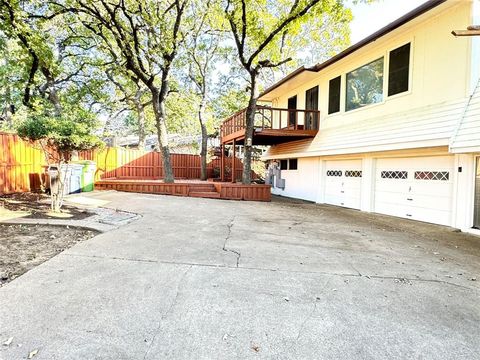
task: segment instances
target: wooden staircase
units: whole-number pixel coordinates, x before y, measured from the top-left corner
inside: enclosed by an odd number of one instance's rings
[[[210,183],[204,183],[206,184],[201,183],[203,184],[194,184],[190,185],[189,190],[189,194],[187,195],[191,197],[208,198],[220,198],[220,194],[216,189],[214,185]]]

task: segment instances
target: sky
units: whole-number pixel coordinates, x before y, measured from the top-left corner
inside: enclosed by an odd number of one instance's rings
[[[352,10],[354,18],[351,24],[351,43],[353,44],[359,41],[417,7],[426,2],[428,0],[378,0],[371,4],[359,4],[353,5],[352,0],[348,0],[348,5]]]

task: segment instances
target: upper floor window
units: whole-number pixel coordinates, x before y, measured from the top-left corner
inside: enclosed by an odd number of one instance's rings
[[[329,95],[328,114],[330,114],[335,113],[340,111],[340,98],[341,80],[341,76],[339,76],[329,81]]]
[[[384,58],[382,57],[354,70],[346,75],[346,111],[360,108],[367,105],[381,102],[383,99],[383,84],[384,62]]]
[[[409,43],[389,52],[389,59],[388,84],[388,96],[390,96],[407,91],[408,91],[409,87],[409,74],[410,52],[410,43]]]

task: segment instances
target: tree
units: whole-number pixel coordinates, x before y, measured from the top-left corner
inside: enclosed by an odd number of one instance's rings
[[[18,126],[17,131],[20,137],[33,143],[41,147],[49,164],[53,162],[56,166],[58,172],[57,185],[51,189],[51,203],[52,211],[57,213],[60,212],[63,203],[65,182],[67,181],[67,170],[64,165],[68,164],[72,157],[73,151],[87,150],[102,146],[101,140],[93,134],[96,124],[95,120],[86,112],[79,112],[76,108],[74,113],[64,110],[63,116],[50,116],[44,113],[32,114]]]
[[[195,88],[199,100],[198,107],[198,119],[201,130],[201,149],[200,153],[201,159],[201,180],[207,180],[207,148],[208,140],[206,108],[211,86],[213,81],[213,73],[221,55],[220,46],[222,39],[212,26],[212,22],[209,16],[212,12],[213,3],[209,0],[204,3],[196,4],[195,12],[201,15],[200,16],[189,36],[189,43],[187,47],[188,60],[189,64],[188,71],[188,75]]]
[[[132,0],[95,1],[89,0],[69,0],[64,4],[60,6],[62,10],[75,12],[79,17],[79,21],[97,37],[101,43],[104,51],[117,63],[122,65],[126,71],[140,80],[149,90],[154,111],[159,142],[162,155],[165,177],[164,182],[173,182],[174,178],[170,158],[166,120],[165,102],[169,93],[170,75],[180,46],[184,40],[182,33],[187,8],[188,0],[174,0],[170,2],[164,1],[147,0],[139,2]]]
[[[151,101],[145,99],[145,95],[147,94],[148,90],[142,82],[135,76],[122,73],[123,72],[114,66],[106,71],[109,80],[116,86],[117,90],[121,92],[122,96],[118,101],[126,103],[130,110],[136,114],[135,123],[136,127],[136,131],[139,137],[138,148],[143,150],[145,147],[145,142],[147,133],[146,126],[146,107],[151,104]]]
[[[301,25],[297,32],[291,32],[291,35],[282,39],[280,51],[283,58],[291,57],[292,60],[276,68],[267,68],[262,74],[262,82],[261,86],[265,88],[275,83],[296,69],[302,66],[308,67],[322,62],[337,54],[350,45],[350,23],[353,17],[350,9],[346,8],[341,11],[321,15],[314,21],[309,20]]]
[[[282,45],[286,43],[290,37],[300,32],[301,26],[311,20],[316,21],[322,20],[325,15],[338,13],[344,10],[342,3],[334,0],[268,0],[264,1],[252,0],[225,0],[224,5],[224,13],[228,21],[229,27],[237,48],[239,62],[248,73],[249,77],[249,100],[246,112],[246,129],[244,149],[244,158],[242,182],[247,185],[251,183],[252,146],[254,127],[254,122],[257,100],[259,95],[258,86],[258,77],[263,69],[276,68],[292,60],[291,57],[284,57],[282,53]]]
[[[78,29],[66,14],[55,13],[48,15],[46,6],[35,2],[24,3],[17,0],[0,0],[0,37],[4,37],[8,47],[3,53],[5,60],[0,66],[1,81],[5,92],[5,101],[10,103],[10,108],[22,113],[20,117],[24,116],[28,112],[38,113],[40,106],[52,105],[54,114],[60,117],[63,106],[78,107],[88,109],[91,113],[98,112],[101,107],[100,104],[106,100],[105,83],[97,69],[98,64],[92,62],[90,58],[94,44],[86,37],[78,33]]]
[[[22,62],[18,60],[22,57],[20,48],[16,43],[16,42],[0,34],[0,128],[4,130],[12,130],[14,126],[13,122],[15,113],[22,100],[22,85],[24,72]]]

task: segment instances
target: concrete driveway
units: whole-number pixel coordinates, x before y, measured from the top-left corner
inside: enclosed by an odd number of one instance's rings
[[[109,206],[142,214],[142,218],[119,229],[78,244],[0,289],[0,341],[14,336],[12,345],[0,348],[0,359],[25,359],[31,350],[39,349],[34,359],[415,359],[480,359],[480,281],[474,281],[480,277],[480,239],[448,228],[332,207],[276,199],[271,203],[241,202],[108,192],[93,195],[111,201]]]

